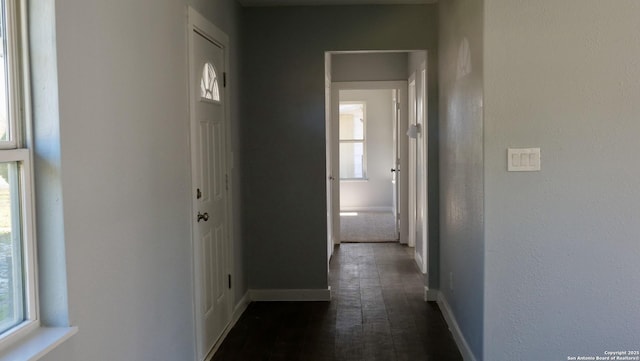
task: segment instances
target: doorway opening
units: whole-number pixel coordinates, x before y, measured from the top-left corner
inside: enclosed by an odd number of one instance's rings
[[[428,257],[427,215],[426,154],[427,145],[426,122],[426,55],[425,51],[361,51],[357,52],[326,52],[325,57],[326,135],[327,155],[327,241],[329,261],[334,247],[343,242],[398,242],[409,247],[420,270],[426,274]]]
[[[401,174],[401,169],[405,167],[407,162],[405,133],[407,128],[407,80],[393,81],[332,82],[330,104],[331,133],[328,137],[327,146],[331,151],[332,163],[330,167],[334,179],[329,181],[333,187],[331,195],[332,232],[333,246],[344,242],[398,242],[406,244],[408,224],[403,204],[406,204],[407,190],[406,181]],[[383,228],[382,222],[388,226]]]
[[[395,183],[393,182],[395,163],[394,145],[398,142],[394,130],[397,120],[395,97],[398,89],[346,89],[338,89],[339,95],[338,139],[340,194],[339,204],[340,216],[340,242],[395,242],[399,240],[397,209],[394,205]]]

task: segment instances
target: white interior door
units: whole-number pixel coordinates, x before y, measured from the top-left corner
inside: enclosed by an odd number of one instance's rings
[[[191,103],[191,131],[192,159],[194,254],[198,360],[204,360],[222,334],[230,320],[230,293],[228,281],[229,271],[228,183],[225,108],[226,96],[223,88],[225,65],[224,49],[195,30],[190,33],[191,55],[190,65],[191,75],[190,89]]]

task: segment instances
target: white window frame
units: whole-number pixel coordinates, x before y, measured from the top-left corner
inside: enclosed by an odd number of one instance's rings
[[[34,196],[32,156],[32,150],[26,146],[30,143],[30,120],[27,115],[31,105],[29,84],[27,42],[26,4],[24,0],[5,0],[5,32],[7,48],[5,56],[7,65],[7,100],[10,141],[0,141],[0,162],[16,162],[18,166],[21,227],[22,255],[24,306],[24,321],[11,328],[0,335],[0,351],[40,327],[39,308],[37,289],[37,265],[34,216]]]
[[[367,125],[367,102],[363,100],[359,101],[339,101],[339,106],[345,104],[345,105],[354,104],[362,104],[363,108],[363,135],[362,139],[341,139],[338,131],[338,152],[341,144],[354,143],[363,143],[363,152],[362,177],[343,178],[340,174],[339,176],[340,181],[368,181],[367,164],[367,143],[366,139]],[[338,119],[338,129],[340,128],[340,119]]]

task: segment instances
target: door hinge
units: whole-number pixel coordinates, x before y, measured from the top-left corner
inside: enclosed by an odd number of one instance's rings
[[[229,189],[229,185],[228,174],[225,174],[225,188],[227,192]]]
[[[223,87],[227,88],[226,87],[227,83],[227,73],[225,72],[223,72]]]
[[[231,275],[229,273],[228,275],[228,288],[231,289],[232,287]]]

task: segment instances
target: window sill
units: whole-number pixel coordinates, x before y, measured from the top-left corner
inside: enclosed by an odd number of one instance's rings
[[[8,347],[4,350],[0,351],[0,361],[13,361],[17,360],[34,361],[39,359],[52,350],[77,333],[78,327],[41,327]]]

